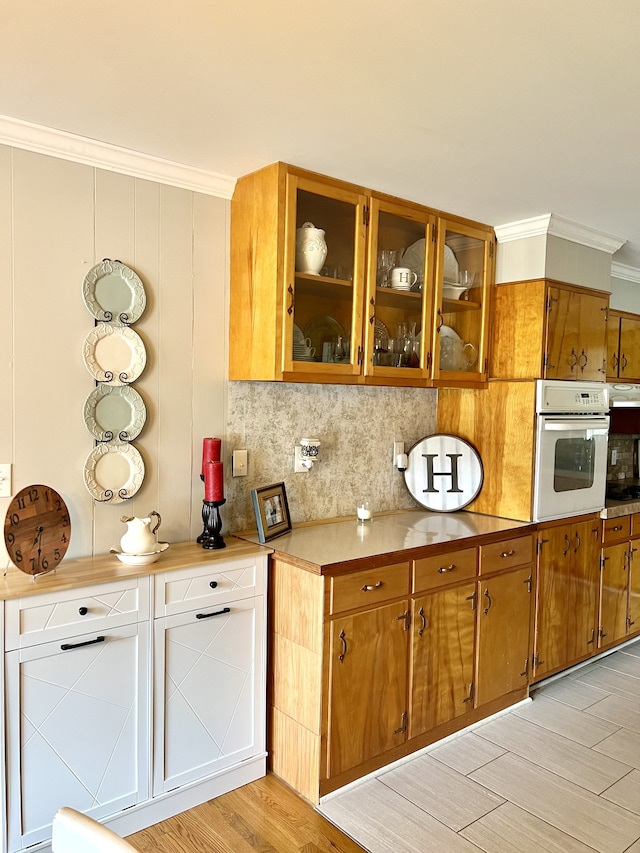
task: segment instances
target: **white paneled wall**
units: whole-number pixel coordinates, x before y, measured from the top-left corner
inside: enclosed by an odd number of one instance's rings
[[[201,437],[208,434],[225,434],[225,346],[229,201],[0,145],[0,462],[13,462],[13,493],[29,483],[47,482],[63,495],[71,511],[72,541],[68,557],[102,553],[118,543],[124,529],[121,514],[145,515],[157,508],[163,516],[161,538],[172,542],[189,538],[199,533],[202,492],[199,476]],[[145,399],[149,417],[137,444],[146,464],[145,482],[135,499],[118,505],[96,504],[84,487],[82,467],[94,443],[83,423],[83,403],[95,384],[82,361],[82,344],[94,321],[83,302],[81,285],[87,270],[105,257],[117,258],[137,271],[147,290],[147,309],[135,327],[147,346],[147,366],[136,386]],[[0,497],[0,516],[3,520],[9,500]]]

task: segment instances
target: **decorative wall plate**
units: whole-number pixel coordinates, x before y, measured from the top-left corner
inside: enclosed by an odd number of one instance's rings
[[[114,386],[127,384],[139,378],[146,364],[146,351],[142,340],[134,330],[125,326],[118,327],[99,322],[86,337],[83,347],[83,357],[85,365],[96,381],[106,383]]]
[[[93,267],[86,275],[83,282],[83,300],[90,313],[99,321],[112,323],[116,325],[127,325],[136,322],[142,314],[146,306],[146,296],[143,284],[137,274],[131,269],[117,260],[104,259],[101,263]]]
[[[145,469],[143,460],[137,449],[132,444],[115,444],[101,443],[96,446],[87,457],[84,468],[84,479],[86,487],[96,501],[117,503],[125,501],[136,494],[143,482]]]
[[[141,431],[146,420],[146,406],[140,394],[133,388],[127,385],[112,386],[103,383],[96,386],[85,402],[84,418],[87,428],[94,439],[100,442],[108,441],[127,442],[136,438]]]

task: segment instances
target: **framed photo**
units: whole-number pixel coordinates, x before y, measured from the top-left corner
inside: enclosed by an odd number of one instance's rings
[[[252,490],[252,497],[257,524],[259,539],[262,544],[292,530],[285,487],[284,483],[278,483],[265,487]]]

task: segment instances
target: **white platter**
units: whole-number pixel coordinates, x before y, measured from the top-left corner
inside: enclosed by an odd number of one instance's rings
[[[82,291],[85,305],[89,311],[97,320],[119,326],[134,323],[140,318],[146,306],[146,296],[143,284],[137,274],[131,269],[117,260],[104,259],[101,263],[93,267],[84,278]]]
[[[145,470],[144,463],[138,450],[132,444],[117,444],[101,443],[96,446],[87,457],[84,468],[84,479],[87,489],[96,501],[102,502],[121,503],[136,494],[143,482]]]
[[[83,345],[83,359],[86,367],[96,381],[115,386],[127,384],[139,378],[146,364],[146,352],[144,344],[138,334],[131,328],[124,326],[115,326],[104,323],[97,323],[87,336]]]
[[[399,263],[403,266],[409,267],[418,277],[418,282],[422,282],[424,278],[425,250],[425,239],[421,238],[407,248],[402,255]],[[459,266],[455,255],[453,251],[446,243],[444,247],[443,279],[453,282],[458,282],[459,276]]]
[[[95,440],[101,442],[115,440],[120,443],[131,441],[139,435],[146,420],[146,406],[140,394],[133,388],[127,385],[114,386],[102,383],[95,387],[85,402],[84,411],[84,420],[88,430]]]

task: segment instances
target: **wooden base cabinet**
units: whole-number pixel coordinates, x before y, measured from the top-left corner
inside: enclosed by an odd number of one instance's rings
[[[270,586],[270,671],[269,748],[272,770],[314,804],[320,797],[527,696],[533,538],[529,532],[510,540],[415,556],[410,560],[362,569],[336,565],[325,576],[280,555],[271,559]],[[494,602],[490,617],[479,627],[477,607],[488,586]]]
[[[607,648],[614,645],[640,631],[640,561],[636,556],[640,543],[640,513],[605,520],[602,525],[603,545],[600,563],[599,609],[597,635],[599,648]]]
[[[540,525],[537,542],[538,552],[533,676],[535,680],[559,671],[591,656],[596,649],[596,634],[599,580],[600,550],[600,519],[595,515],[584,520],[551,522]]]

